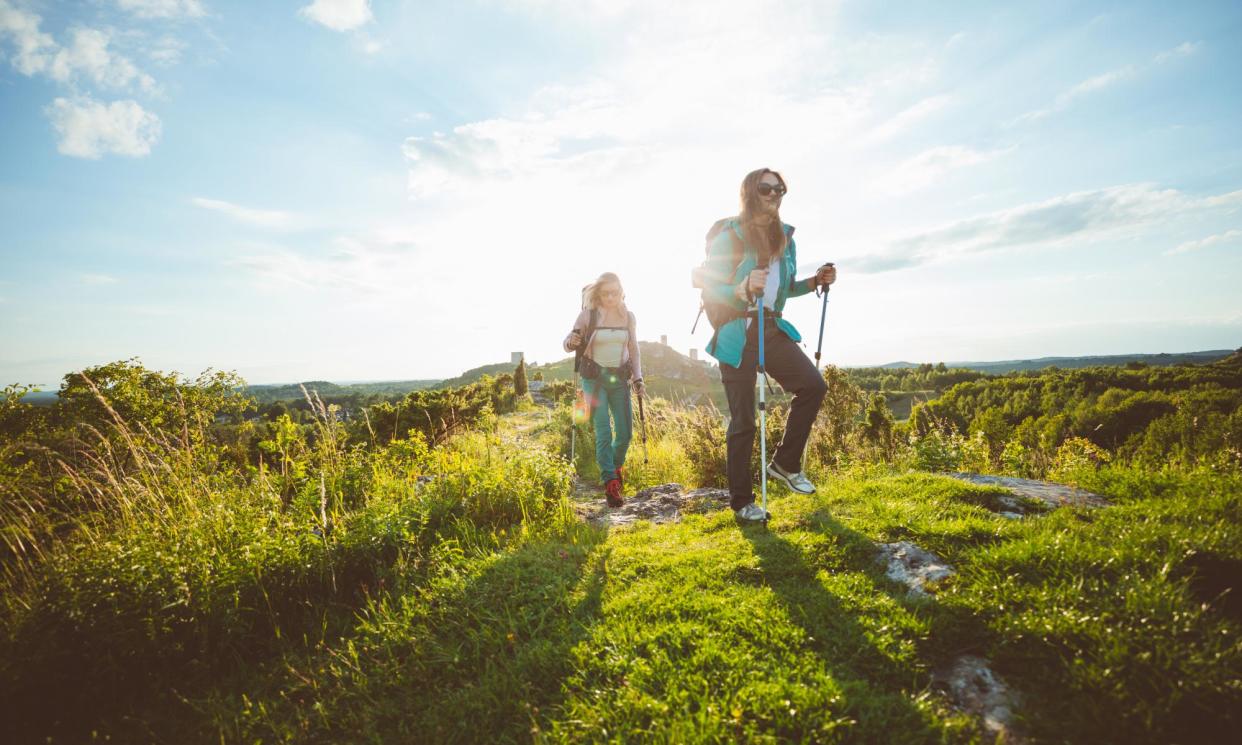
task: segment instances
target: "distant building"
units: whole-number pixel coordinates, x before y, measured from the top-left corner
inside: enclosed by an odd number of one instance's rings
[[[517,352],[511,352],[511,364],[517,365],[519,363],[524,359],[524,352],[519,351]]]
[[[660,343],[665,346],[667,346],[667,335],[661,335],[660,338]]]
[[[698,361],[698,352],[697,348],[690,348],[689,351],[689,358],[693,361]]]

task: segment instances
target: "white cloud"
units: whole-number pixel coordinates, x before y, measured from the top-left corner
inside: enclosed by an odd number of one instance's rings
[[[84,273],[79,276],[80,281],[85,284],[93,286],[98,286],[114,284],[120,280],[110,275],[98,273]]]
[[[1079,192],[978,217],[969,218],[891,242],[883,251],[855,258],[851,265],[862,272],[879,272],[905,268],[954,256],[1035,245],[1054,244],[1071,239],[1082,241],[1092,240],[1157,220],[1168,219],[1189,212],[1214,208],[1220,204],[1220,197],[1192,198],[1174,189],[1158,189],[1150,184],[1131,184],[1095,191]]]
[[[1154,62],[1158,64],[1164,63],[1173,59],[1189,56],[1195,53],[1203,46],[1203,42],[1185,42],[1174,48],[1161,52],[1155,56]]]
[[[360,27],[374,20],[370,5],[370,0],[315,0],[310,4],[299,9],[299,15],[335,31],[349,31]]]
[[[1084,80],[1058,95],[1050,107],[1030,111],[1017,117],[1011,124],[1017,124],[1037,120],[1066,109],[1076,100],[1096,91],[1101,90],[1120,81],[1133,77],[1137,69],[1131,65],[1119,69],[1100,74]]]
[[[1223,233],[1209,236],[1202,239],[1185,242],[1166,252],[1166,255],[1174,255],[1197,250],[1221,244],[1230,245],[1242,243],[1242,230],[1231,229]]]
[[[784,155],[840,146],[847,134],[856,141],[859,125],[869,117],[866,86],[846,89],[830,84],[828,72],[839,55],[849,53],[828,36],[831,21],[804,18],[831,6],[810,3],[758,8],[742,2],[722,9],[702,4],[651,4],[646,13],[633,12],[636,6],[539,4],[533,10],[537,21],[564,13],[592,26],[589,33],[607,32],[620,41],[589,74],[576,73],[569,84],[549,85],[531,95],[526,105],[509,116],[464,123],[447,132],[408,138],[405,144],[411,195],[416,198],[449,191],[465,192],[519,178],[558,174],[575,183],[594,184],[621,171],[649,168],[659,171],[675,161],[780,161]]]
[[[66,155],[94,159],[110,153],[135,157],[148,155],[162,132],[159,117],[146,111],[136,102],[131,100],[115,101],[109,104],[100,103],[87,96],[73,99],[58,98],[45,110],[59,136],[58,151]]]
[[[251,244],[250,251],[229,264],[250,270],[262,283],[317,290],[350,292],[365,297],[376,297],[389,301],[398,296],[408,297],[426,284],[428,275],[439,271],[428,267],[407,236],[372,233],[364,236],[338,236],[332,243],[332,250],[322,255],[313,255],[270,244]],[[451,273],[444,273],[440,285],[452,292]]]
[[[62,46],[50,35],[40,31],[41,18],[37,15],[14,7],[6,0],[0,0],[0,38],[8,37],[16,48],[11,64],[26,77],[42,73],[62,84],[75,83],[82,79],[104,87],[121,88],[134,84],[147,93],[155,91],[155,82],[126,57],[110,49],[111,34],[97,29],[79,27],[71,30],[69,45]]]
[[[170,66],[179,62],[187,46],[182,40],[169,36],[165,36],[156,41],[154,45],[146,51],[147,56],[158,65],[165,66]]]
[[[38,15],[14,7],[6,0],[0,0],[0,34],[9,37],[18,49],[12,60],[14,67],[24,75],[31,76],[47,70],[58,47],[53,38],[39,30],[41,19]]]
[[[117,0],[117,4],[121,9],[129,12],[140,18],[176,18],[187,17],[194,18],[206,15],[201,0]]]
[[[72,30],[70,46],[59,48],[46,71],[52,78],[63,83],[69,83],[82,76],[101,86],[113,88],[123,88],[135,81],[141,89],[149,93],[155,90],[155,82],[150,76],[142,72],[127,58],[109,50],[110,35],[102,31],[86,28],[80,28]]]
[[[39,30],[41,19],[38,15],[16,8],[6,0],[0,0],[0,41],[7,37],[17,49],[11,61],[18,71],[27,76],[44,75],[73,91],[72,98],[58,97],[44,109],[59,137],[58,152],[76,157],[97,158],[108,153],[136,156],[147,155],[160,135],[160,120],[132,100],[115,101],[109,104],[96,102],[90,95],[78,93],[83,82],[103,88],[120,89],[134,87],[148,94],[159,94],[155,81],[126,57],[110,49],[111,32],[81,27],[71,29],[69,43],[63,47],[51,36]]]
[[[952,99],[946,95],[939,95],[926,98],[905,109],[869,132],[866,136],[867,144],[873,144],[887,140],[906,130],[946,107]]]
[[[1238,207],[1242,205],[1242,190],[1238,190],[1221,195],[1210,197],[1205,200],[1206,205],[1210,207],[1225,207],[1229,208],[1231,212]]]
[[[1003,154],[1006,150],[981,151],[962,146],[939,146],[920,153],[899,164],[894,169],[878,178],[876,184],[880,190],[893,194],[906,194],[927,187],[946,174],[951,171],[983,163]]]
[[[195,197],[190,200],[192,204],[202,208],[220,212],[238,221],[266,228],[282,230],[295,229],[303,225],[304,221],[300,216],[290,212],[275,210],[265,210],[246,207],[222,200],[217,200],[199,197]]]
[[[1123,81],[1133,78],[1149,67],[1148,65],[1139,66],[1127,65],[1120,68],[1097,75],[1082,81],[1058,95],[1050,106],[1025,113],[1014,119],[1010,124],[1018,124],[1038,120],[1067,109],[1074,101]],[[1162,64],[1172,59],[1188,56],[1194,53],[1202,46],[1201,42],[1185,42],[1174,48],[1160,52],[1151,60],[1151,64]]]

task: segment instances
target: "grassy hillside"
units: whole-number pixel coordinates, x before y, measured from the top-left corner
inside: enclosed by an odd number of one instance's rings
[[[1049,474],[1106,496],[1113,506],[1073,505],[1013,519],[1000,513],[1003,492],[927,472],[992,462],[937,428],[893,440],[880,419],[857,414],[862,395],[838,369],[825,372],[830,389],[805,458],[820,493],[798,497],[773,488],[770,526],[739,525],[726,509],[687,509],[676,524],[604,528],[579,521],[574,502],[595,497],[573,479],[589,456],[590,427],[579,425],[576,465],[568,461],[570,410],[537,408],[497,382],[455,391],[423,391],[346,422],[321,406],[308,426],[289,420],[220,426],[217,411],[243,406],[228,375],[187,382],[119,362],[66,391],[53,411],[23,405],[15,395],[0,405],[0,742],[581,742],[585,741],[974,743],[989,741],[983,722],[938,684],[944,670],[968,656],[982,660],[1015,695],[1009,728],[1033,742],[1217,743],[1242,725],[1242,475],[1232,439],[1195,444],[1199,460],[1171,459],[1156,468],[1068,440],[1058,446]],[[723,425],[717,412],[655,398],[649,409],[651,441],[633,444],[626,470],[627,494],[651,484],[720,485],[723,471]],[[880,548],[900,541],[934,553],[952,572],[916,595],[887,575]],[[1112,374],[1166,385],[1170,405],[1193,407],[1201,396],[1237,417],[1238,400],[1191,381],[1198,374],[1234,380],[1229,366],[1200,371]],[[1126,398],[1075,373],[1049,374],[1045,384],[1074,395],[1085,425]],[[1155,420],[1150,431],[1180,443],[1180,430]],[[780,411],[769,419],[771,442],[780,440]]]
[[[430,387],[438,389],[454,388],[475,383],[482,379],[485,375],[494,377],[507,373],[513,373],[517,366],[509,362],[502,362],[489,364],[470,369],[456,377],[439,381]]]
[[[719,373],[715,367],[702,361],[695,361],[668,346],[654,342],[639,341],[644,374],[650,395],[691,404],[713,400],[720,406],[724,406],[723,391],[719,381]],[[558,361],[531,368],[532,373],[536,371],[541,373],[546,381],[573,380],[573,356]]]

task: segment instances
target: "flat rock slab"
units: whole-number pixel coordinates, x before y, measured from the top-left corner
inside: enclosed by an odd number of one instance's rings
[[[946,694],[956,707],[977,717],[985,731],[991,736],[993,742],[1015,745],[1027,741],[1013,729],[1013,713],[1017,703],[1017,697],[1000,678],[990,669],[988,661],[976,656],[964,655],[933,671],[932,681],[934,686]]]
[[[616,527],[627,525],[642,520],[658,523],[678,522],[683,514],[707,512],[727,507],[729,502],[728,489],[703,488],[686,491],[682,485],[673,483],[650,487],[625,498],[625,504],[618,508],[609,508],[601,492],[598,497],[575,490],[575,509],[581,518],[596,525]]]
[[[1112,505],[1107,499],[1091,492],[1071,486],[1038,480],[957,472],[952,472],[949,476],[975,484],[1001,487],[1022,498],[1038,501],[1050,509],[1066,506],[1103,507]],[[1001,497],[1001,507],[999,511],[1002,515],[1019,517],[1029,512],[1019,499],[1008,501]]]
[[[876,562],[885,565],[887,578],[906,585],[909,589],[909,595],[916,597],[926,597],[928,593],[928,586],[954,574],[953,568],[934,554],[906,541],[901,541],[896,543],[880,544]]]

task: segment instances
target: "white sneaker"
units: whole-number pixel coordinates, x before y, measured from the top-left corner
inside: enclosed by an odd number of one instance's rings
[[[735,510],[735,516],[739,519],[750,521],[764,521],[771,516],[756,504],[752,502],[739,509]]]
[[[816,493],[816,489],[814,485],[802,472],[792,473],[788,473],[774,462],[767,466],[767,473],[772,477],[784,483],[789,489],[802,494],[812,494]]]

